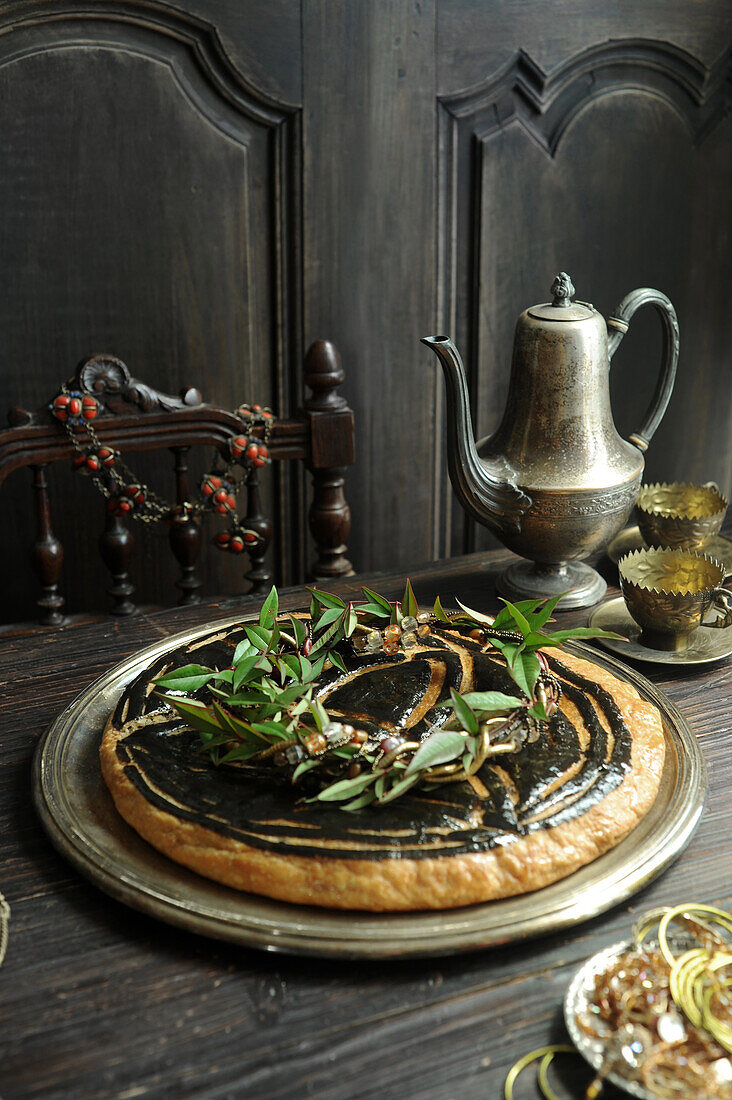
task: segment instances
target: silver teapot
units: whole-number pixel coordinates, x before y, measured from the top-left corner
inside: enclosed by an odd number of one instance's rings
[[[448,336],[423,338],[440,359],[446,381],[448,468],[454,490],[465,511],[496,534],[508,548],[529,561],[513,564],[500,578],[499,589],[509,598],[535,598],[569,592],[557,606],[565,608],[587,606],[601,599],[607,587],[602,577],[583,560],[601,550],[625,524],[639,492],[644,465],[644,453],[665,412],[674,386],[679,347],[677,314],[668,298],[658,291],[643,287],[628,294],[606,322],[590,303],[573,300],[574,288],[568,275],[562,272],[554,279],[551,302],[532,306],[519,316],[515,333],[512,367],[506,408],[499,429],[490,437],[474,443],[465,370],[458,351]],[[616,431],[610,405],[608,367],[637,308],[653,304],[662,319],[664,339],[661,371],[650,407],[639,430],[624,441]]]

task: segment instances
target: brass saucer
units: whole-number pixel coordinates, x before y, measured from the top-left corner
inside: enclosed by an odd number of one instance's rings
[[[624,528],[609,544],[606,552],[611,561],[616,564],[620,558],[633,551],[647,548],[647,544],[642,537],[638,526]],[[732,540],[721,535],[717,535],[712,537],[700,548],[701,552],[715,558],[725,566],[725,576],[732,576]]]
[[[628,640],[619,640],[604,638],[597,640],[604,646],[623,656],[656,663],[684,665],[705,664],[720,660],[732,654],[732,627],[713,629],[699,628],[691,638],[689,647],[682,651],[666,651],[651,649],[639,643],[638,639],[641,629],[631,616],[622,597],[617,597],[601,605],[589,615],[588,626],[619,633]]]

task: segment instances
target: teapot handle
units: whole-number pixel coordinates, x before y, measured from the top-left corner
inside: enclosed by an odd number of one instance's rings
[[[627,294],[607,321],[609,358],[611,359],[628,329],[630,320],[638,308],[645,305],[653,305],[661,317],[663,332],[663,346],[662,365],[655,391],[649,408],[639,430],[630,435],[629,440],[644,453],[647,449],[649,442],[660,424],[670,399],[675,380],[679,351],[679,327],[675,310],[668,297],[659,291],[649,288],[639,288]]]

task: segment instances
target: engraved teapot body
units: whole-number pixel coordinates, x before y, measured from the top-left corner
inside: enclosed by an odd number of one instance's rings
[[[526,309],[517,320],[507,406],[497,432],[474,444],[465,372],[456,348],[447,337],[426,338],[423,342],[435,351],[443,367],[447,388],[448,468],[457,497],[469,513],[497,534],[506,547],[533,562],[512,566],[499,585],[510,598],[552,595],[574,589],[559,606],[576,607],[596,602],[604,594],[605,582],[582,560],[602,549],[624,525],[638,495],[644,466],[644,452],[664,413],[673,388],[678,354],[678,325],[672,304],[661,292],[643,288],[629,293],[607,322],[588,302],[571,301],[574,290],[566,273],[559,274],[552,287],[553,301]],[[610,407],[609,376],[610,362],[635,310],[645,304],[654,304],[663,321],[664,349],[662,369],[652,404],[640,430],[624,441],[617,432]]]

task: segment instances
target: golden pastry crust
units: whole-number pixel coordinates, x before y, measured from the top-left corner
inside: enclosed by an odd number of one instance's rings
[[[125,765],[117,753],[117,742],[126,736],[126,728],[116,729],[110,717],[100,748],[102,772],[120,814],[142,837],[173,860],[205,876],[235,888],[291,902],[340,909],[380,911],[448,909],[526,893],[562,879],[615,846],[646,816],[658,793],[664,761],[664,734],[660,713],[633,688],[599,667],[563,652],[562,663],[605,688],[612,695],[632,736],[630,768],[618,785],[579,817],[529,833],[508,844],[485,851],[414,859],[402,857],[373,860],[291,855],[252,847],[239,840],[178,817],[153,805],[125,774]]]

